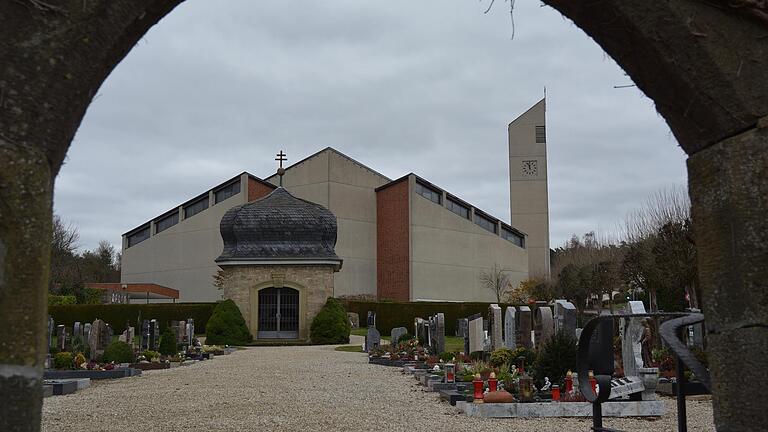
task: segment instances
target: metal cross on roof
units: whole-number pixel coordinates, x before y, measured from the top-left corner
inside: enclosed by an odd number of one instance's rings
[[[279,168],[283,168],[282,162],[285,161],[287,161],[286,155],[282,150],[275,156],[277,156],[276,161],[279,161]]]
[[[286,154],[281,150],[276,156],[275,160],[280,162],[279,163],[279,167],[277,173],[279,177],[279,186],[282,187],[282,181],[285,170],[283,167],[283,162],[288,160],[287,159]]]

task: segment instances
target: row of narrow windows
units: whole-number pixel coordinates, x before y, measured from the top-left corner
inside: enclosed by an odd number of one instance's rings
[[[439,205],[443,205],[443,193],[439,190],[421,182],[417,181],[415,187],[415,192],[425,198]],[[467,220],[470,220],[471,211],[470,207],[448,196],[446,198],[445,208]],[[492,218],[485,216],[478,211],[474,212],[474,223],[484,229],[495,234],[499,234],[497,221]],[[525,248],[524,237],[516,233],[512,230],[502,225],[501,228],[501,237],[513,243],[522,248]]]
[[[214,190],[214,204],[217,204],[227,199],[240,193],[241,189],[241,185],[239,180]],[[187,219],[205,210],[209,207],[209,199],[207,193],[205,195],[190,203],[183,206],[184,219]],[[170,213],[160,217],[155,220],[155,234],[159,233],[179,223],[179,213],[177,209]],[[135,245],[149,238],[151,234],[151,228],[149,222],[146,225],[127,236],[127,248]]]

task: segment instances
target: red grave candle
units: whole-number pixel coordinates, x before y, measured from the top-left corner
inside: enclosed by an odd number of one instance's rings
[[[474,392],[473,399],[474,397],[473,403],[483,403],[483,384],[485,384],[478,373],[473,380]]]
[[[497,391],[497,385],[498,381],[494,373],[491,373],[490,378],[489,376],[488,382],[489,392],[493,392]]]
[[[560,400],[560,389],[558,385],[553,385],[551,389],[552,395],[552,400],[555,402],[559,402]]]

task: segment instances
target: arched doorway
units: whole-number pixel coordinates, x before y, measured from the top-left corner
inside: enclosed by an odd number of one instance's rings
[[[258,291],[258,312],[257,339],[297,339],[299,336],[299,291],[295,289],[286,287],[279,288],[272,287],[262,289]]]

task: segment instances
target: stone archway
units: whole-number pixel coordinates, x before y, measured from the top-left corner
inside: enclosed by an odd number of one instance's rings
[[[768,7],[763,2],[747,0],[673,0],[653,3],[646,0],[543,0],[574,21],[612,56],[645,94],[651,97],[688,155],[689,185],[709,336],[716,426],[723,430],[754,430],[768,421],[762,400],[744,389],[768,387],[768,378],[761,367],[768,355],[768,214],[768,81],[764,78],[768,65]],[[40,385],[45,354],[45,300],[49,259],[53,182],[87,108],[104,79],[147,31],[182,0],[118,0],[62,3],[22,0],[0,4],[0,58],[5,60],[0,73],[0,321],[0,399],[5,400],[0,413],[0,430],[39,430],[42,401]]]

